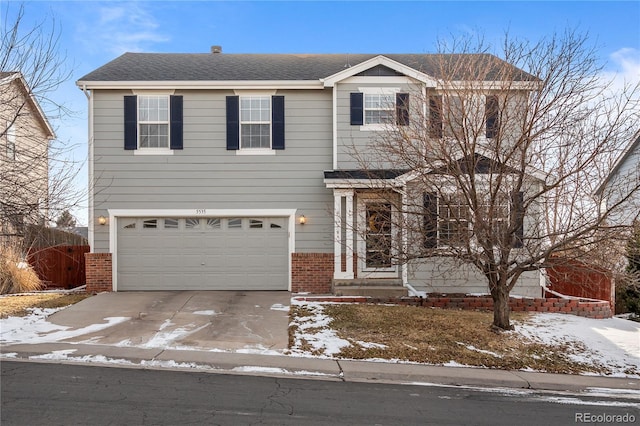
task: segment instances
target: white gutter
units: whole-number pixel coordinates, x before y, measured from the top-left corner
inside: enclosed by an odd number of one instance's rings
[[[94,253],[94,221],[94,199],[93,195],[94,181],[94,145],[93,122],[93,91],[89,92],[84,84],[81,88],[87,98],[88,104],[88,195],[88,239],[90,247],[90,251]]]
[[[302,80],[298,81],[284,80],[266,80],[244,81],[227,80],[221,81],[199,81],[189,80],[187,81],[77,81],[77,87],[93,90],[94,89],[141,89],[151,90],[182,89],[192,89],[196,90],[209,89],[231,89],[254,90],[295,89],[324,89],[323,83],[318,80]]]

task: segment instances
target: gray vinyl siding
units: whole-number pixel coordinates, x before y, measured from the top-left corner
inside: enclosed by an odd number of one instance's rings
[[[278,91],[277,95],[285,95],[285,150],[277,150],[274,155],[237,155],[235,151],[226,151],[226,96],[234,95],[233,91],[202,91],[188,90],[176,91],[174,95],[182,95],[184,102],[184,150],[175,150],[172,155],[136,155],[134,151],[124,151],[124,138],[123,96],[133,94],[129,91],[105,91],[95,90],[94,95],[94,201],[95,217],[107,214],[107,209],[295,209],[308,218],[306,226],[296,225],[296,252],[329,252],[333,251],[332,191],[323,184],[323,171],[332,169],[332,95],[330,90]],[[109,252],[109,226],[95,226],[94,252]]]
[[[442,293],[489,294],[488,281],[474,266],[467,264],[459,264],[454,260],[443,258],[431,258],[414,261],[408,266],[408,280],[411,285],[418,290],[430,293]],[[542,291],[540,284],[540,275],[538,271],[529,271],[522,274],[511,293],[512,296],[535,297],[541,297]]]
[[[337,147],[338,169],[368,169],[399,168],[398,164],[392,164],[385,159],[380,157],[381,150],[376,148],[376,142],[384,135],[385,131],[373,131],[361,130],[362,126],[350,124],[350,93],[359,92],[359,88],[367,87],[378,88],[400,88],[399,92],[411,94],[420,89],[418,85],[406,83],[340,83],[336,85],[337,125]],[[410,99],[411,109],[414,100]]]

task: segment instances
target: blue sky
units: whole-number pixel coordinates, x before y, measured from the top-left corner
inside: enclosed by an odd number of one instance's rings
[[[60,142],[74,146],[72,156],[77,162],[86,159],[87,142],[86,99],[74,82],[82,76],[127,51],[204,53],[209,51],[211,45],[222,45],[224,53],[433,53],[437,38],[450,39],[452,34],[483,34],[486,41],[498,44],[506,30],[513,36],[534,41],[569,28],[588,33],[589,42],[596,45],[598,54],[609,72],[640,80],[640,1],[605,2],[595,1],[547,2],[503,1],[481,2],[431,1],[390,2],[350,1],[290,2],[212,1],[26,1],[25,7],[24,29],[36,22],[53,17],[61,29],[61,50],[66,53],[73,77],[52,96],[74,111],[74,115],[53,123]],[[2,16],[15,13],[20,2],[0,0]],[[86,224],[86,206],[73,211],[81,223]],[[77,181],[77,187],[86,187],[86,166]]]

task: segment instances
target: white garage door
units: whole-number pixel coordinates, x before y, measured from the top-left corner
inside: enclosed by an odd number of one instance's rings
[[[249,218],[243,217],[211,218],[195,217],[171,218],[117,218],[117,290],[288,290],[288,217]]]

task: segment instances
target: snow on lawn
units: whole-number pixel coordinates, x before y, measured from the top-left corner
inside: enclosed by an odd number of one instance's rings
[[[604,366],[611,372],[608,376],[631,377],[639,377],[640,367],[640,323],[618,318],[603,319],[599,320],[564,314],[532,313],[525,322],[512,321],[515,327],[515,332],[526,338],[545,344],[558,345],[565,343],[578,344],[582,350],[569,356],[574,360],[593,366]],[[330,357],[340,352],[341,348],[349,346],[353,343],[341,338],[329,326],[332,319],[323,313],[323,306],[331,303],[327,302],[322,303],[298,301],[294,299],[292,305],[307,309],[313,314],[306,316],[299,316],[293,325],[297,327],[294,346],[290,351],[292,355]],[[499,354],[457,342],[471,350],[500,357]],[[364,347],[379,346],[375,343],[354,342]],[[460,367],[464,366],[452,360],[444,365]],[[528,368],[527,371],[535,371]]]
[[[305,302],[292,299],[292,306],[303,307],[312,314],[308,316],[298,316],[296,321],[293,325],[297,327],[294,344],[290,351],[291,355],[296,355],[311,356],[320,354],[320,356],[329,357],[340,352],[341,348],[352,345],[350,342],[337,336],[336,332],[328,327],[332,319],[325,315],[323,306],[327,303]]]
[[[79,329],[71,330],[71,327],[57,325],[46,321],[46,317],[64,308],[48,309],[33,308],[28,316],[20,317],[9,317],[5,319],[0,319],[0,343],[26,343],[30,344],[55,342],[99,331],[130,319],[129,317],[112,317],[104,318],[105,323],[101,324],[93,324]]]
[[[571,359],[587,364],[607,366],[617,376],[626,376],[625,371],[640,371],[640,323],[619,318],[599,319],[593,319],[564,314],[539,313],[532,315],[526,322],[515,322],[515,331],[528,338],[545,344],[556,345],[566,342],[576,342],[586,349],[578,353],[568,354]]]

